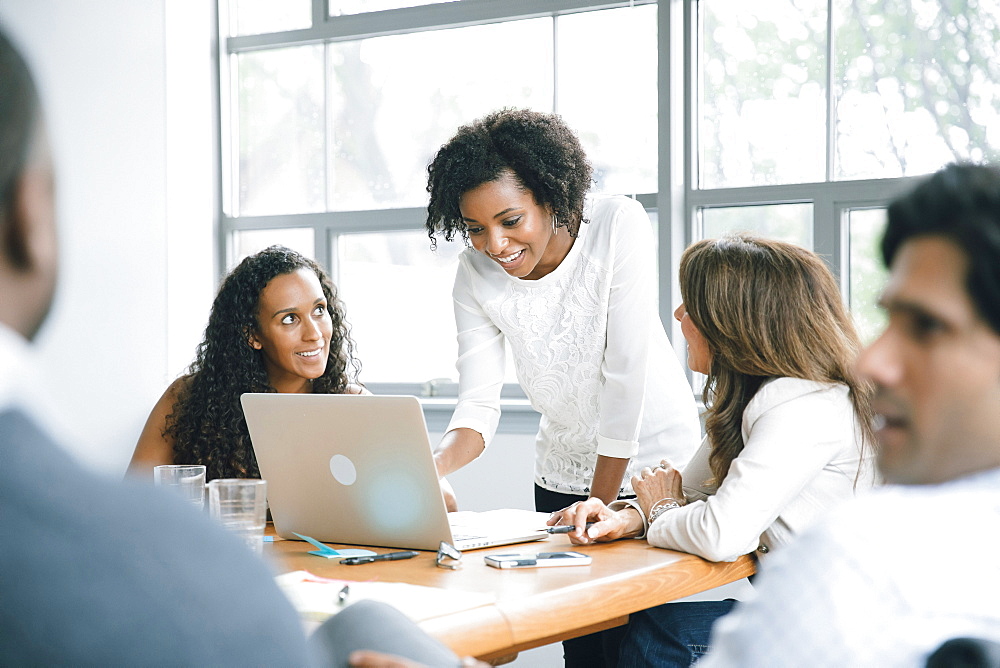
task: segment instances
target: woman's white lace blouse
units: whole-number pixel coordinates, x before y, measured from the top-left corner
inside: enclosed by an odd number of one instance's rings
[[[459,348],[460,396],[448,430],[463,427],[480,432],[488,446],[495,433],[500,416],[500,391],[504,380],[505,342],[510,345],[518,379],[532,405],[542,416],[536,442],[535,482],[547,490],[588,495],[598,455],[631,459],[622,489],[630,493],[629,478],[643,466],[654,465],[665,458],[682,468],[697,446],[699,427],[693,395],[658,317],[656,298],[655,246],[650,221],[641,205],[626,197],[599,197],[588,201],[579,235],[566,258],[553,272],[535,281],[513,278],[490,259],[470,248],[461,255],[453,293]]]

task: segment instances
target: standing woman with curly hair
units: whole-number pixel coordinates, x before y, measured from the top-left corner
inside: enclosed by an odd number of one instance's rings
[[[189,372],[170,385],[153,409],[140,436],[128,472],[148,474],[158,464],[204,464],[207,468],[207,479],[232,477],[253,478],[260,476],[239,398],[245,392],[320,393],[360,393],[365,390],[353,383],[359,369],[342,304],[328,275],[312,260],[288,248],[272,246],[244,259],[225,279],[213,303],[205,333]]]
[[[500,394],[504,379],[505,345],[510,347],[519,383],[542,418],[536,441],[534,484],[536,509],[547,513],[592,496],[607,502],[632,494],[630,476],[664,458],[683,466],[696,448],[700,429],[693,395],[657,314],[654,242],[651,224],[641,204],[623,196],[587,197],[593,170],[577,138],[557,115],[523,110],[501,110],[460,128],[455,136],[441,148],[429,166],[427,230],[434,246],[439,234],[449,241],[461,236],[469,248],[461,255],[453,292],[459,347],[458,366],[460,390],[457,408],[435,455],[439,475],[445,476],[480,456],[495,434],[500,416]],[[589,648],[578,661],[567,645],[567,665],[582,665],[595,656]]]

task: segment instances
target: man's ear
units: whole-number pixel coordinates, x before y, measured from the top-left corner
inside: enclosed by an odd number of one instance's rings
[[[0,238],[0,249],[14,270],[29,271],[42,267],[55,260],[52,256],[56,249],[54,215],[54,193],[51,170],[28,167],[18,176],[14,183]]]

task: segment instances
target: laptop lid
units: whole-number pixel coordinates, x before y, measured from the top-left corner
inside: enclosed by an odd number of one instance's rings
[[[499,536],[487,526],[471,532],[471,544],[453,535],[441,493],[423,413],[415,396],[249,393],[240,397],[261,475],[268,483],[268,501],[277,534],[292,539],[296,532],[322,541],[410,549],[436,550],[442,539],[461,549],[541,539],[537,518],[518,526],[506,521]],[[471,530],[466,521],[463,532]]]

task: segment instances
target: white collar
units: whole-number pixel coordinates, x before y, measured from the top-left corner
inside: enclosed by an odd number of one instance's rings
[[[29,373],[33,352],[29,343],[24,337],[3,323],[0,323],[0,409],[6,408],[15,402],[19,395],[19,388],[23,387],[26,373]]]

